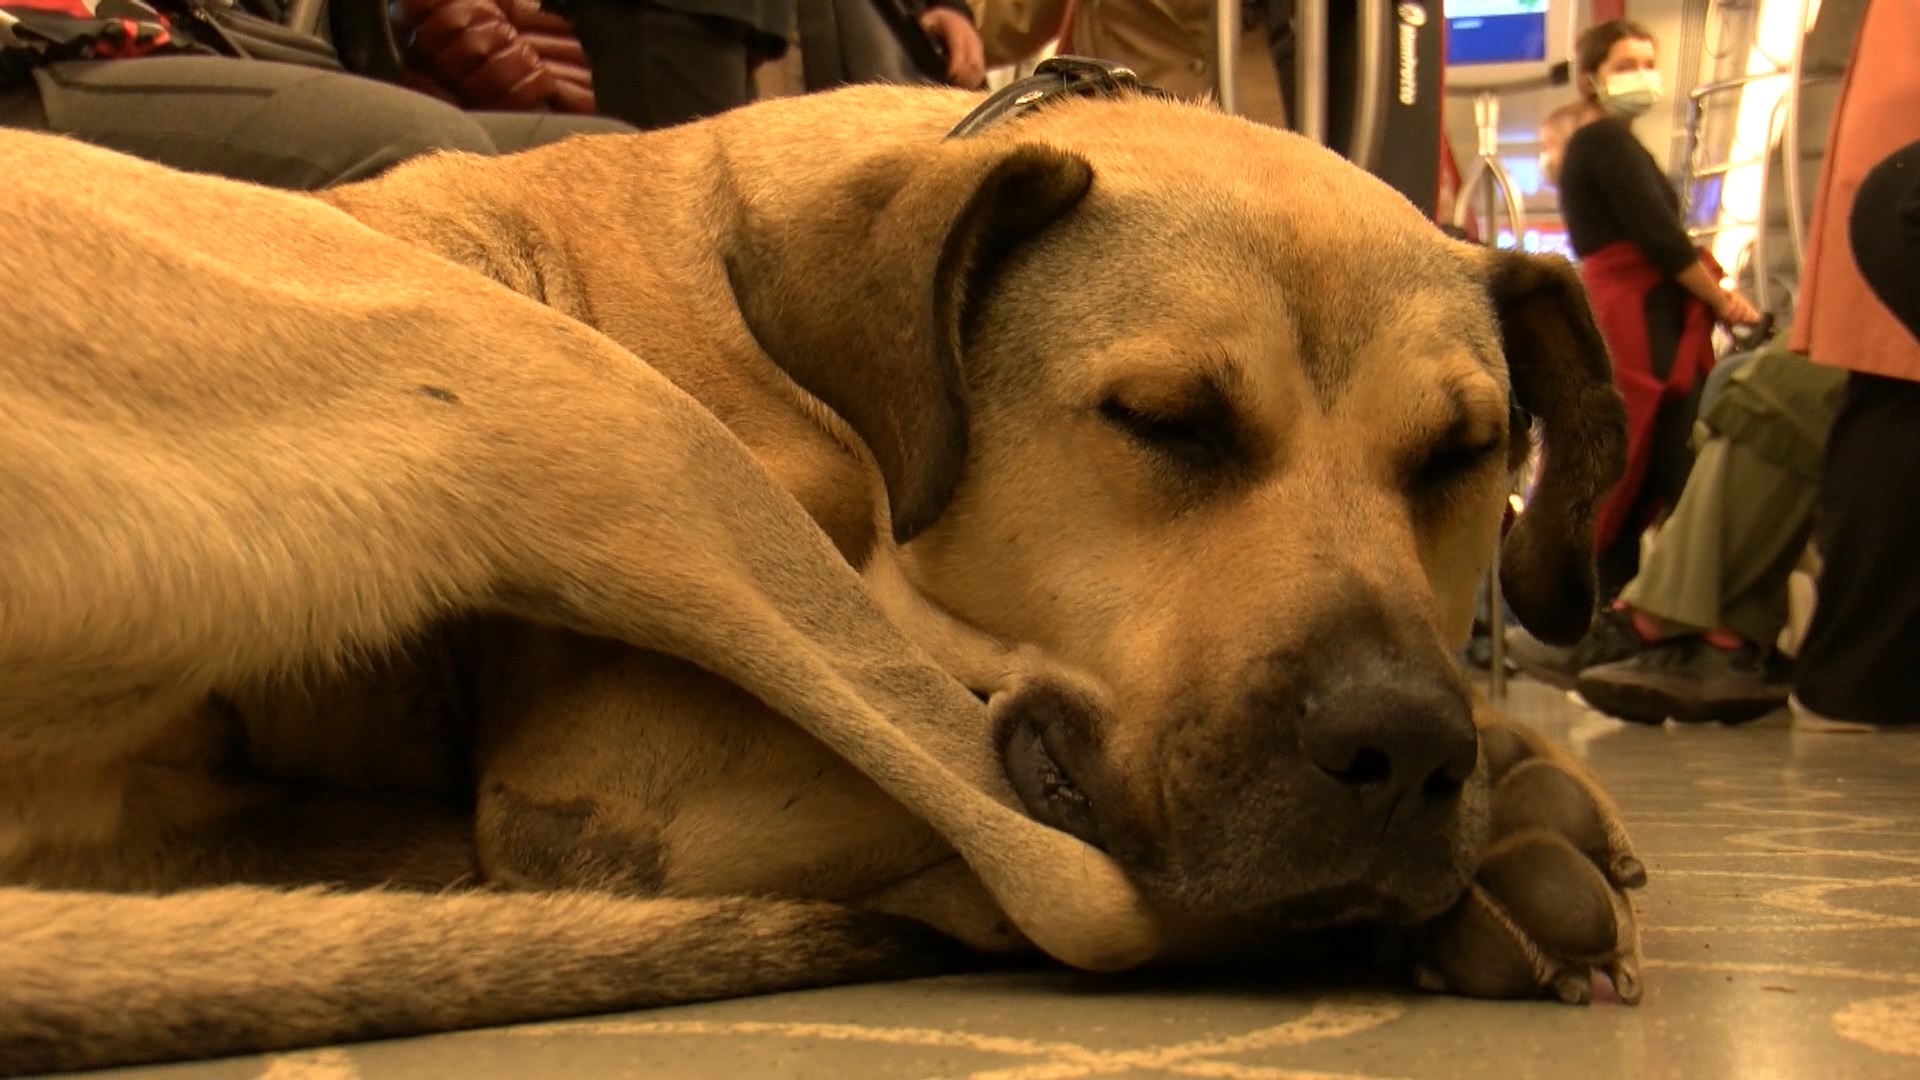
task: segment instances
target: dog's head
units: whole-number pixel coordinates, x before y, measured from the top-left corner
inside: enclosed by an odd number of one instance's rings
[[[997,638],[1035,648],[1074,677],[995,688],[996,742],[1012,785],[1033,815],[1110,851],[1178,931],[1245,921],[1292,926],[1429,917],[1459,894],[1485,836],[1485,794],[1466,684],[1451,657],[1470,627],[1477,586],[1494,552],[1513,475],[1537,434],[1546,440],[1544,479],[1504,547],[1501,581],[1521,622],[1548,640],[1577,639],[1591,616],[1593,505],[1621,469],[1624,417],[1577,279],[1564,262],[1454,243],[1389,188],[1307,141],[1198,108],[1142,99],[1061,105],[976,138],[884,149],[862,158],[804,227],[742,232],[729,263],[744,317],[771,356],[861,435],[880,469],[912,580],[935,603]]]

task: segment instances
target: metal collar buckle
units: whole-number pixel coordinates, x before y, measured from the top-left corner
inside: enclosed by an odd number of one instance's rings
[[[1131,92],[1166,98],[1170,95],[1142,84],[1133,70],[1110,62],[1073,56],[1057,56],[1042,62],[1031,76],[1016,81],[992,94],[947,133],[949,139],[971,136],[1038,109],[1050,102],[1077,96],[1116,96]]]

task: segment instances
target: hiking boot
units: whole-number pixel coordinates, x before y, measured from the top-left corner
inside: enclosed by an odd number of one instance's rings
[[[1555,647],[1540,641],[1517,625],[1507,629],[1506,640],[1508,661],[1520,671],[1536,680],[1563,690],[1574,689],[1582,672],[1589,668],[1631,658],[1648,647],[1633,627],[1631,618],[1626,612],[1609,609],[1596,614],[1585,637],[1573,647]]]
[[[1718,647],[1696,635],[1659,642],[1629,659],[1587,669],[1577,680],[1577,692],[1596,710],[1630,722],[1658,725],[1670,718],[1683,723],[1717,722],[1732,725],[1756,720],[1786,705],[1792,688],[1758,645],[1750,642],[1731,650]]]

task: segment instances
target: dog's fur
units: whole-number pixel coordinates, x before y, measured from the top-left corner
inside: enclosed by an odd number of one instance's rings
[[[0,251],[0,531],[0,883],[0,1062],[2,1072],[274,1048],[937,970],[953,949],[1038,949],[1091,970],[1221,957],[1285,932],[1356,923],[1410,926],[1425,981],[1471,994],[1580,996],[1591,969],[1633,996],[1637,941],[1623,890],[1642,880],[1612,808],[1576,764],[1472,705],[1452,661],[1530,436],[1513,399],[1543,421],[1545,479],[1503,548],[1507,600],[1543,637],[1577,638],[1591,612],[1591,507],[1618,472],[1623,424],[1604,353],[1566,264],[1453,244],[1383,186],[1309,143],[1195,107],[1144,99],[1062,104],[968,140],[940,137],[975,101],[942,91],[865,88],[765,105],[656,135],[578,139],[504,159],[434,156],[318,200],[182,175],[44,136],[0,135],[11,208]]]

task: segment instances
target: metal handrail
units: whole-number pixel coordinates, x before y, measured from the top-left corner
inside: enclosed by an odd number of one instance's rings
[[[1714,236],[1737,229],[1751,228],[1756,224],[1755,220],[1730,218],[1712,225],[1690,227],[1685,231],[1690,239],[1696,239]]]
[[[1386,71],[1389,51],[1388,16],[1389,0],[1359,0],[1356,14],[1357,94],[1347,152],[1349,159],[1370,173],[1378,171],[1384,133]]]
[[[1522,245],[1527,223],[1523,204],[1499,158],[1498,99],[1494,92],[1482,90],[1475,97],[1474,111],[1477,139],[1475,168],[1462,184],[1456,198],[1452,223],[1457,229],[1464,226],[1469,209],[1484,182],[1486,186],[1486,227],[1489,231],[1489,247],[1498,246],[1498,228],[1495,223],[1500,202],[1504,202],[1516,249]],[[1505,645],[1505,606],[1499,580],[1500,566],[1499,544],[1496,540],[1487,578],[1490,667],[1489,696],[1498,701],[1506,696]]]
[[[1327,0],[1301,0],[1294,13],[1295,45],[1295,100],[1289,107],[1293,130],[1322,145],[1327,143],[1327,59],[1328,40]],[[1239,8],[1232,0],[1216,0],[1217,5],[1232,4],[1235,11]]]
[[[286,8],[283,23],[286,27],[298,32],[311,35],[317,33],[326,0],[293,0]]]
[[[1689,98],[1696,101],[1730,91],[1741,90],[1750,85],[1770,79],[1782,77],[1789,73],[1785,68],[1757,72],[1753,72],[1727,79],[1699,85],[1689,93]]]
[[[1781,157],[1784,175],[1789,239],[1796,275],[1804,262],[1804,233],[1806,226],[1802,216],[1800,197],[1801,151],[1801,97],[1808,9],[1808,0],[1799,0],[1799,10],[1790,57],[1790,82],[1783,100],[1787,101],[1781,144]]]
[[[1770,275],[1769,246],[1767,241],[1768,223],[1769,169],[1764,168],[1759,171],[1756,218],[1753,225],[1754,299],[1763,312],[1769,307],[1768,280]],[[1774,101],[1769,114],[1764,145],[1770,149],[1775,143],[1774,135],[1781,119],[1783,108],[1790,95],[1790,91]]]
[[[1239,47],[1242,34],[1241,23],[1242,5],[1236,0],[1213,0],[1213,36],[1212,47],[1216,105],[1227,114],[1238,114],[1238,88],[1237,65]]]

